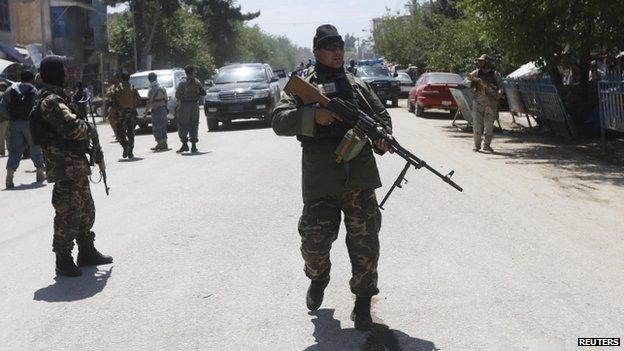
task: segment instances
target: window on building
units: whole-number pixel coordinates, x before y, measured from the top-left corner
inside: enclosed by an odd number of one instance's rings
[[[0,0],[0,30],[5,31],[10,31],[10,21],[9,4],[9,0]]]

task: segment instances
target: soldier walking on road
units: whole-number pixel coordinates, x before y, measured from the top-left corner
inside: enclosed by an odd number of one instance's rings
[[[378,235],[381,227],[381,216],[374,190],[381,185],[373,151],[382,155],[389,149],[386,140],[372,144],[366,139],[352,142],[353,132],[350,126],[338,120],[333,112],[315,105],[301,105],[295,97],[284,95],[273,113],[272,126],[276,134],[283,136],[296,136],[302,147],[302,183],[304,204],[298,227],[301,238],[301,252],[305,262],[304,269],[306,275],[311,281],[306,297],[307,308],[317,310],[323,301],[324,291],[330,280],[330,250],[333,242],[337,239],[342,213],[347,231],[346,241],[352,267],[351,290],[357,297],[351,317],[357,329],[368,330],[372,327],[372,319],[370,311],[371,297],[377,294],[379,243]],[[391,119],[383,104],[364,82],[344,70],[344,41],[333,25],[321,25],[317,30],[313,42],[316,63],[305,79],[314,84],[319,85],[328,97],[339,97],[353,103],[369,114],[379,116],[390,131]],[[346,157],[337,160],[338,151]],[[348,150],[338,145],[351,145]]]
[[[119,73],[114,73],[111,78],[111,82],[107,89],[105,93],[105,98],[107,106],[107,111],[104,111],[105,114],[107,114],[107,118],[116,138],[117,132],[115,128],[117,127],[118,112],[117,108],[113,104],[113,96],[115,91],[120,83]]]
[[[113,128],[116,134],[117,139],[123,148],[122,158],[134,158],[133,152],[137,112],[136,108],[140,102],[141,98],[137,90],[129,82],[129,74],[121,73],[121,83],[117,85],[112,94],[112,108],[116,109],[116,127]]]
[[[178,84],[176,91],[176,97],[178,104],[176,108],[176,118],[178,126],[178,132],[182,145],[177,152],[181,153],[189,150],[188,145],[189,138],[192,145],[190,151],[194,153],[198,151],[196,144],[198,140],[199,112],[199,100],[207,94],[200,81],[195,76],[195,67],[188,64],[185,68],[186,77]]]
[[[48,56],[41,61],[40,72],[44,85],[38,95],[35,108],[31,114],[31,125],[34,138],[43,147],[48,171],[48,181],[53,184],[52,203],[55,210],[53,248],[56,255],[56,274],[68,276],[80,276],[82,272],[74,262],[71,254],[75,239],[78,246],[78,266],[86,266],[108,264],[113,261],[112,257],[101,254],[94,246],[95,232],[91,231],[95,218],[95,209],[88,177],[92,173],[86,155],[89,151],[89,141],[97,132],[94,126],[81,119],[71,105],[71,101],[64,91],[65,73],[62,59],[57,56]],[[99,151],[100,158],[94,160],[101,170],[105,169],[103,154]]]
[[[6,90],[2,97],[2,102],[8,113],[10,121],[9,132],[9,140],[10,148],[9,157],[7,162],[6,189],[14,188],[13,176],[20,163],[26,144],[29,148],[30,154],[32,161],[36,168],[36,182],[44,182],[45,176],[44,160],[41,147],[35,144],[32,137],[29,124],[29,118],[30,112],[35,102],[37,90],[32,83],[34,79],[34,74],[26,70],[21,73],[21,82],[13,85]]]
[[[491,67],[490,59],[485,53],[476,60],[479,68],[470,73],[464,82],[473,89],[474,99],[472,112],[473,118],[473,124],[474,146],[473,151],[478,152],[481,148],[482,137],[483,139],[483,151],[493,152],[491,145],[493,134],[494,121],[498,118],[498,109],[500,94],[501,75]]]
[[[152,71],[148,76],[150,87],[148,94],[148,98],[143,116],[144,118],[151,109],[153,135],[154,135],[157,144],[150,150],[159,151],[168,149],[167,140],[167,116],[168,112],[167,107],[167,102],[168,98],[166,90],[159,85],[156,74]]]

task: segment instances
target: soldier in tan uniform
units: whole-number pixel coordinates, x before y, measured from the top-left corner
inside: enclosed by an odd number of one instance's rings
[[[117,139],[123,148],[122,158],[133,158],[133,151],[137,113],[136,109],[140,102],[141,98],[137,90],[129,82],[129,74],[121,73],[121,83],[115,86],[112,96],[113,108],[117,109],[116,125],[115,130]]]
[[[476,60],[479,68],[470,73],[464,82],[473,89],[474,99],[472,112],[473,118],[473,126],[474,146],[473,151],[478,152],[481,148],[482,138],[483,140],[483,151],[494,152],[490,145],[492,140],[494,123],[498,116],[498,107],[500,95],[501,75],[495,70],[491,66],[490,58],[485,53]]]

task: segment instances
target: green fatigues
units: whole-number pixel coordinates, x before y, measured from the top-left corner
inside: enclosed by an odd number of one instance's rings
[[[301,238],[301,252],[305,262],[304,271],[310,279],[316,280],[329,278],[331,264],[329,254],[333,242],[337,238],[342,212],[344,212],[347,231],[346,241],[351,260],[353,277],[350,281],[351,290],[355,295],[370,296],[377,294],[377,265],[379,254],[379,242],[378,235],[381,224],[381,217],[374,191],[381,185],[371,143],[366,143],[360,153],[348,162],[337,163],[335,151],[343,135],[334,135],[328,138],[321,138],[328,128],[315,124],[314,119],[315,106],[301,106],[294,97],[283,95],[273,114],[272,126],[276,134],[286,136],[297,136],[302,143],[302,190],[304,205],[298,228]],[[391,124],[390,117],[383,105],[365,83],[349,74],[348,79],[354,100],[361,109],[371,114],[377,114],[390,130]],[[306,79],[316,84],[332,83],[333,79],[344,80],[344,76],[333,76],[314,73]]]
[[[498,98],[493,96],[482,84],[472,84],[467,78],[466,83],[473,85],[474,100],[472,109],[473,123],[473,134],[474,144],[477,149],[481,148],[482,138],[484,145],[489,146],[492,140],[494,123],[498,116]],[[498,90],[500,86],[501,78],[500,74],[493,70],[491,76],[483,76],[479,70],[475,70],[468,76],[479,78],[492,89]]]
[[[45,160],[47,167],[47,181],[54,184],[52,203],[55,210],[54,227],[53,251],[57,253],[65,253],[72,251],[74,239],[80,245],[92,243],[95,235],[91,231],[95,218],[95,209],[90,190],[88,177],[91,173],[86,154],[88,150],[88,142],[95,131],[87,122],[79,118],[74,110],[70,107],[69,100],[60,87],[45,85],[40,95],[45,97],[40,101],[42,119],[45,123],[42,127],[51,138],[43,144]]]
[[[110,121],[115,133],[116,138],[122,147],[126,148],[127,147],[134,148],[134,143],[135,131],[137,120],[137,113],[136,108],[142,99],[137,91],[131,84],[123,82],[115,86],[112,95],[112,104],[116,117]]]
[[[197,78],[188,79],[188,77],[182,80],[178,85],[176,89],[176,97],[177,101],[176,114],[176,118],[178,126],[178,132],[181,142],[185,143],[190,140],[193,144],[198,141],[199,109],[199,100],[207,94],[200,82]]]

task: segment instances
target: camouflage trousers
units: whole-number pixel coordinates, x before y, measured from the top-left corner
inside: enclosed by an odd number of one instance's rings
[[[341,220],[341,212],[345,215],[344,222],[347,230],[346,241],[352,267],[352,277],[350,281],[351,292],[359,296],[372,296],[378,293],[377,282],[378,278],[377,267],[379,255],[379,241],[378,236],[381,225],[381,213],[379,209],[374,190],[349,190],[340,198],[324,198],[307,201],[304,205],[303,212],[300,218],[298,227],[301,238],[301,252],[305,263],[304,270],[308,278],[315,280],[329,279],[331,265],[330,258],[330,251],[332,244],[337,238]]]
[[[94,239],[94,234],[91,230],[95,220],[95,209],[93,200],[91,194],[88,177],[84,176],[76,179],[65,179],[56,181],[53,188],[52,203],[55,210],[53,246],[53,251],[57,253],[71,252],[75,239],[78,245],[91,244]]]
[[[118,141],[125,149],[126,146],[133,147],[134,145],[135,132],[136,122],[136,111],[132,109],[124,109],[118,113],[118,114],[115,118],[110,120],[111,125]]]

